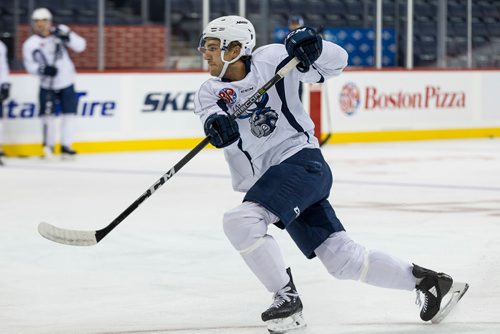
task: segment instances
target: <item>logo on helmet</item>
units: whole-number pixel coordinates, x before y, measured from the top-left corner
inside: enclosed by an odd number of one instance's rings
[[[359,88],[354,83],[350,82],[344,85],[341,90],[339,98],[339,102],[341,111],[348,115],[353,115],[359,108],[361,103],[360,92]]]

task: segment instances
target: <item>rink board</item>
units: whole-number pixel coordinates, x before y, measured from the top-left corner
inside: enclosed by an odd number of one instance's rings
[[[347,71],[340,76],[330,80],[323,90],[321,131],[323,136],[333,132],[330,143],[349,142],[488,137],[500,135],[500,112],[495,96],[495,86],[500,80],[500,71]],[[75,148],[84,153],[188,148],[192,147],[204,136],[199,119],[193,112],[195,92],[209,76],[205,73],[81,73],[77,75],[76,90],[79,95],[77,130],[75,137]],[[13,74],[11,97],[4,102],[4,139],[6,152],[10,155],[35,155],[39,153],[42,134],[37,102],[38,84],[36,77],[24,74]],[[306,86],[304,101],[307,107],[308,90]]]

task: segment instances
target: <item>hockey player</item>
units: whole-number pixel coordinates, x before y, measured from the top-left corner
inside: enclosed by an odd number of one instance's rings
[[[24,65],[27,71],[40,77],[40,89],[39,94],[40,112],[43,122],[43,152],[45,157],[49,158],[53,157],[55,142],[55,107],[56,102],[60,104],[62,117],[61,124],[61,149],[62,157],[73,157],[76,153],[72,148],[73,137],[77,108],[77,98],[74,87],[74,83],[76,71],[73,63],[68,54],[68,48],[76,52],[83,52],[86,47],[86,40],[65,25],[52,26],[52,16],[49,10],[45,8],[38,8],[32,12],[32,24],[35,34],[29,37],[23,44],[23,57]]]
[[[2,166],[3,162],[2,158],[4,157],[3,146],[2,148],[3,142],[3,102],[9,97],[10,89],[9,72],[9,68],[7,58],[7,49],[4,43],[0,40],[0,166]]]
[[[429,270],[381,252],[367,249],[350,238],[328,200],[333,175],[323,157],[313,133],[314,124],[304,110],[297,93],[299,81],[317,83],[340,74],[347,64],[347,52],[334,43],[323,41],[312,28],[302,27],[289,33],[283,45],[275,44],[263,46],[252,52],[255,45],[255,33],[253,25],[246,18],[235,16],[224,16],[211,21],[203,31],[199,48],[213,78],[202,84],[195,97],[195,112],[201,119],[205,132],[211,139],[211,144],[218,148],[223,148],[231,172],[233,189],[246,193],[242,204],[224,214],[223,225],[225,234],[254,274],[273,295],[273,303],[260,315],[271,333],[282,333],[305,326],[301,300],[275,239],[268,232],[268,225],[275,224],[284,228],[307,258],[317,257],[335,278],[357,280],[379,287],[415,291],[423,296],[420,318],[425,321],[439,322],[452,308],[469,287],[464,283],[457,283],[448,275]],[[243,115],[235,120],[229,117],[238,103],[242,103],[293,57],[299,58],[300,64],[272,88]]]

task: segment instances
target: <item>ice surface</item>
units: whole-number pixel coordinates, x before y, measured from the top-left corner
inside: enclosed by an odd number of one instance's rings
[[[222,213],[240,203],[242,194],[232,192],[228,172],[221,150],[205,149],[96,246],[83,247],[66,246],[43,239],[36,230],[42,220],[61,227],[82,230],[103,228],[188,152],[169,151],[142,153],[82,155],[75,162],[60,161],[48,162],[37,159],[7,159],[0,171],[0,333],[89,333],[248,334],[267,333],[259,315],[271,302],[271,296],[258,282],[225,238],[221,225]],[[429,268],[449,273],[457,280],[465,280],[472,286],[452,314],[439,325],[423,324],[419,319],[414,293],[376,288],[357,282],[336,280],[327,273],[318,260],[306,260],[284,231],[272,227],[270,231],[280,243],[288,264],[292,266],[297,287],[302,296],[307,329],[296,334],[393,333],[500,333],[500,140],[468,140],[332,145],[323,149],[337,179],[330,199],[352,237],[369,248],[379,249]]]

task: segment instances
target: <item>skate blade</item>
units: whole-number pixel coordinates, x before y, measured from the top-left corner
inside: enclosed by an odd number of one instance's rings
[[[42,155],[40,158],[45,161],[49,162],[56,161],[56,159],[54,155]]]
[[[46,161],[53,161],[55,160],[55,156],[52,150],[48,147],[43,147],[42,150],[42,155],[40,156],[41,158],[42,159]]]
[[[441,305],[440,310],[433,318],[431,322],[435,324],[440,323],[452,310],[460,300],[467,291],[470,286],[466,283],[458,282],[454,282],[449,291],[443,298],[448,300],[443,304],[445,305]]]
[[[306,325],[305,321],[302,315],[302,312],[297,312],[299,313],[294,314],[289,317],[285,318],[273,319],[266,322],[268,330],[270,334],[282,334],[287,333],[292,330],[296,330],[305,327]]]
[[[62,154],[61,156],[61,160],[66,161],[75,161],[76,159],[76,155],[74,155]]]

